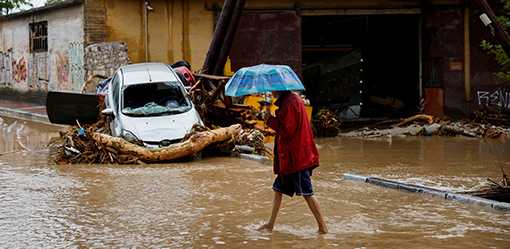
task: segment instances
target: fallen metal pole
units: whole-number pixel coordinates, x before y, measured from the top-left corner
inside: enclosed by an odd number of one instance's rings
[[[350,173],[342,174],[345,180],[359,181],[368,183],[384,187],[396,189],[403,190],[416,193],[422,193],[440,197],[446,199],[460,201],[460,202],[477,204],[482,206],[489,207],[499,210],[510,211],[510,203],[501,202],[469,195],[463,194],[454,193],[449,191],[428,187],[415,184],[411,184],[398,181],[391,180],[375,177],[364,176]]]

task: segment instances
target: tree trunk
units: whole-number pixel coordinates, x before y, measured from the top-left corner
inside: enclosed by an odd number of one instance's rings
[[[241,125],[237,124],[229,127],[195,133],[190,138],[183,142],[171,145],[167,147],[156,149],[150,149],[130,143],[121,138],[115,137],[100,133],[93,133],[92,137],[97,143],[107,147],[112,147],[120,153],[123,154],[129,154],[138,157],[138,159],[144,162],[160,162],[169,161],[189,156],[201,151],[208,146],[214,143],[225,141],[233,138],[241,132]]]

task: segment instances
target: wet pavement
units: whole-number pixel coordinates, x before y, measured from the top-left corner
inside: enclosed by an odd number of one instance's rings
[[[48,162],[47,140],[58,131],[52,127],[19,122],[6,131],[13,120],[5,120],[7,126],[1,126],[0,143],[0,248],[257,248],[510,248],[510,214],[473,205],[388,189],[361,183],[341,180],[341,174],[348,172],[386,177],[454,190],[467,190],[481,184],[486,177],[500,177],[500,166],[510,173],[510,144],[494,141],[457,138],[410,138],[374,140],[335,138],[318,140],[322,164],[313,174],[314,187],[330,230],[328,235],[317,235],[315,222],[302,198],[285,198],[273,234],[254,230],[269,217],[272,198],[271,184],[273,177],[271,167],[256,162],[232,158],[210,158],[195,162],[145,166],[104,166],[86,165],[56,166]],[[13,152],[27,147],[31,151]],[[25,127],[15,134],[21,125]],[[22,140],[22,147],[16,140]]]

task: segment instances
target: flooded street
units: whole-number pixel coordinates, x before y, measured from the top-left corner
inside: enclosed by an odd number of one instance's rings
[[[456,191],[470,189],[482,183],[486,177],[499,178],[501,165],[510,174],[510,144],[496,141],[433,137],[390,139],[374,141],[340,138],[318,139],[322,165],[314,172],[313,180],[316,193],[330,230],[329,234],[321,236],[316,234],[317,227],[313,218],[302,198],[285,198],[273,234],[254,230],[269,218],[272,199],[272,167],[251,161],[233,158],[209,158],[196,162],[143,166],[92,166],[86,165],[54,166],[48,162],[48,151],[45,146],[49,138],[57,134],[56,129],[40,125],[26,124],[18,136],[30,151],[14,152],[20,149],[16,142],[15,131],[23,122],[18,122],[10,131],[4,129],[0,135],[0,153],[11,152],[0,156],[0,248],[333,248],[510,248],[510,213],[432,197],[393,190],[367,184],[342,180],[341,175],[348,172],[378,176],[445,188]],[[4,120],[9,126],[13,120]]]

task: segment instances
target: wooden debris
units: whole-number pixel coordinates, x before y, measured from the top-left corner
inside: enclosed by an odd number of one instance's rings
[[[327,109],[321,109],[318,113],[316,118],[313,123],[314,125],[314,133],[319,137],[332,137],[338,135],[339,131],[340,123],[337,119],[335,113]]]
[[[194,76],[197,78],[203,78],[209,80],[218,80],[216,81],[224,80],[228,81],[230,78],[231,77],[223,76],[213,75],[202,73],[194,73]]]
[[[272,158],[273,156],[272,151],[268,149],[265,145],[264,140],[265,138],[264,133],[257,129],[244,129],[236,138],[236,144],[239,145],[245,145],[254,148],[254,153]]]
[[[473,191],[462,192],[462,194],[467,194],[475,196],[489,199],[504,202],[510,202],[510,180],[502,168],[501,169],[502,173],[502,177],[500,181],[496,181],[489,178],[487,179],[488,183],[487,185]]]
[[[415,122],[430,124],[434,123],[433,122],[433,117],[429,115],[422,114],[418,114],[409,118],[407,118],[395,125],[393,126],[396,127],[400,127],[408,125]]]
[[[470,121],[461,121],[435,120],[432,116],[420,114],[406,119],[394,125],[390,125],[394,121],[386,122],[386,127],[382,126],[383,122],[379,122],[377,126],[368,127],[345,133],[341,133],[340,136],[351,137],[356,137],[375,138],[384,137],[415,136],[420,135],[429,136],[433,135],[442,136],[460,136],[474,138],[479,138],[506,139],[510,137],[510,129],[504,127],[478,123]]]
[[[78,164],[82,163],[89,164],[135,164],[161,162],[170,161],[186,157],[190,157],[211,145],[223,142],[234,141],[236,136],[241,133],[241,125],[233,125],[229,127],[211,130],[207,129],[200,130],[196,129],[181,142],[167,147],[152,149],[128,142],[122,138],[114,137],[104,133],[98,132],[98,130],[103,130],[99,122],[86,128],[86,135],[79,135],[76,131],[76,127],[71,127],[65,132],[60,132],[60,138],[50,141],[50,154],[54,161],[60,164]]]
[[[91,137],[100,147],[112,148],[116,152],[133,156],[144,162],[163,162],[191,156],[202,150],[209,145],[231,139],[238,135],[241,131],[241,125],[234,125],[229,127],[195,133],[186,140],[180,143],[170,145],[170,146],[157,149],[151,149],[130,143],[123,139],[118,137],[114,137],[100,133],[93,133]]]

